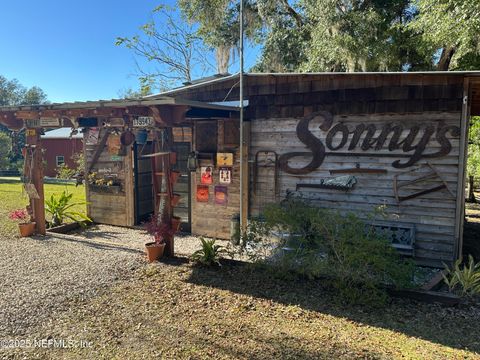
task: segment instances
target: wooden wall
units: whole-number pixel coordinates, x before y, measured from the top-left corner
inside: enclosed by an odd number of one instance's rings
[[[238,145],[228,144],[224,143],[225,135],[224,130],[226,121],[235,121],[233,120],[218,120],[217,152],[234,152],[234,164],[232,170],[232,180],[231,184],[227,185],[228,191],[228,201],[227,205],[221,205],[215,204],[214,195],[214,189],[215,185],[219,185],[219,170],[218,166],[214,166],[213,179],[213,184],[209,186],[209,202],[197,202],[196,197],[196,193],[197,185],[201,185],[200,169],[192,173],[191,180],[191,198],[192,208],[191,213],[192,233],[194,234],[207,236],[215,238],[230,239],[230,222],[232,215],[239,213],[239,198],[240,200],[239,187],[240,182],[239,173],[239,149]],[[194,143],[192,148],[196,149],[196,144]]]
[[[399,124],[404,127],[400,140],[405,139],[411,127],[420,126],[420,131],[413,144],[417,143],[426,126],[443,124],[461,129],[462,115],[462,101],[464,94],[464,77],[460,74],[411,74],[363,74],[247,75],[246,80],[246,95],[250,103],[245,114],[251,121],[251,138],[250,159],[251,163],[257,150],[274,150],[280,155],[293,152],[310,152],[309,148],[299,140],[296,130],[299,121],[312,114],[325,111],[333,115],[333,126],[342,123],[352,130],[359,124],[376,125],[377,129],[373,138],[378,137],[381,128],[385,123]],[[279,175],[280,200],[288,190],[295,190],[297,183],[315,183],[340,175],[332,175],[329,170],[352,168],[356,166],[386,170],[386,174],[353,174],[358,182],[353,189],[347,192],[329,189],[302,189],[304,194],[320,207],[354,212],[365,218],[377,205],[385,205],[389,221],[415,225],[416,231],[415,256],[420,262],[432,265],[441,265],[442,261],[451,261],[455,257],[461,220],[456,213],[463,202],[456,199],[458,179],[462,177],[463,167],[459,169],[461,150],[465,133],[455,135],[448,131],[447,136],[453,148],[447,155],[433,158],[421,158],[415,165],[404,168],[396,168],[391,165],[396,160],[406,161],[405,154],[401,149],[390,151],[386,148],[362,150],[359,145],[353,149],[347,150],[353,134],[349,133],[347,145],[342,151],[350,154],[346,156],[327,155],[321,166],[308,174],[296,175],[280,170]],[[424,166],[428,162],[440,173],[449,188],[397,203],[393,190],[393,176],[418,168],[417,173],[401,175],[402,180],[412,179],[429,170]],[[174,95],[201,101],[222,101],[226,92],[233,88],[227,100],[238,99],[238,89],[235,85],[236,78],[194,89],[180,90]],[[325,144],[327,131],[319,130],[320,120],[312,120],[309,129],[315,137]],[[258,213],[265,199],[251,192],[251,215]],[[291,159],[289,163],[292,167],[303,167],[311,161],[311,156],[299,156]],[[437,179],[431,182],[427,181],[407,188],[410,193],[440,184]],[[271,173],[259,172],[258,183],[266,188],[272,183]],[[440,149],[435,133],[426,146],[425,153],[432,153]],[[337,133],[332,142],[338,144],[341,134]],[[364,133],[359,140],[360,145],[365,137]]]
[[[94,222],[122,226],[134,226],[134,207],[133,170],[132,151],[130,146],[126,148],[125,156],[117,157],[108,152],[108,146],[105,146],[98,160],[94,165],[91,171],[105,174],[109,173],[117,175],[121,185],[121,191],[117,194],[94,190],[90,186],[86,186],[86,199],[89,204],[87,206],[87,214]],[[84,151],[86,162],[86,166],[88,169],[98,145],[89,145],[85,139]],[[98,141],[99,143],[106,129],[102,128],[99,135]],[[84,138],[88,139],[88,128]]]

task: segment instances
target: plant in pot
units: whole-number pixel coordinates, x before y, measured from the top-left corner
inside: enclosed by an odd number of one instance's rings
[[[31,217],[26,209],[18,209],[10,212],[9,214],[9,218],[14,221],[18,222],[19,229],[21,237],[27,237],[32,235],[35,231],[35,227],[36,223],[31,221]]]
[[[145,244],[148,262],[153,262],[161,258],[163,255],[166,244],[167,241],[171,241],[175,231],[171,228],[170,224],[159,222],[156,216],[152,216],[149,221],[144,225],[148,233],[153,236],[154,241]]]

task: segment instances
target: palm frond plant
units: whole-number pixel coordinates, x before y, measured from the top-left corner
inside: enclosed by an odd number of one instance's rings
[[[445,270],[443,276],[445,282],[449,288],[450,291],[457,293],[461,296],[471,296],[480,294],[480,262],[476,263],[471,255],[469,255],[469,261],[462,266],[462,258],[458,259],[451,268],[444,264],[445,266]]]
[[[221,255],[224,251],[224,247],[215,243],[216,241],[215,239],[207,240],[202,237],[200,239],[202,246],[202,248],[194,252],[191,256],[191,258],[193,261],[206,266],[211,266],[216,265],[221,266],[220,261]]]
[[[72,201],[73,194],[68,194],[65,190],[59,195],[52,194],[49,199],[45,199],[45,209],[47,213],[51,216],[51,220],[49,223],[51,227],[58,226],[62,224],[68,219],[78,223],[83,226],[84,226],[86,222],[90,222],[92,221],[86,214],[72,209],[79,205],[84,205],[87,203],[82,201],[76,202]]]

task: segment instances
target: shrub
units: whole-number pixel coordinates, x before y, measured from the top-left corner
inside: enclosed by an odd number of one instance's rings
[[[345,215],[335,211],[317,208],[301,198],[289,195],[281,204],[269,205],[264,212],[265,226],[259,232],[254,228],[248,230],[253,233],[245,235],[248,248],[251,238],[256,243],[272,244],[272,236],[275,232],[286,235],[277,238],[275,246],[270,255],[261,261],[270,265],[278,275],[290,276],[296,274],[312,279],[321,278],[327,279],[339,292],[345,301],[351,303],[382,303],[387,299],[385,286],[406,287],[411,283],[414,267],[412,261],[402,258],[386,239],[375,233],[374,228],[367,225],[353,213]],[[268,234],[261,231],[268,230]]]
[[[90,222],[92,221],[88,216],[83,213],[76,211],[72,210],[72,207],[87,204],[84,202],[72,202],[73,194],[67,194],[65,190],[59,196],[52,194],[50,198],[45,200],[45,209],[47,213],[51,215],[52,219],[50,223],[51,226],[58,226],[64,223],[65,219],[69,219],[82,225],[84,225],[84,222]]]
[[[461,296],[470,296],[480,294],[480,263],[476,263],[470,254],[468,263],[462,266],[462,258],[458,259],[450,269],[445,263],[445,273],[442,274],[445,282],[448,286],[450,291],[458,294]]]
[[[214,239],[206,240],[202,237],[200,239],[202,245],[201,249],[196,251],[191,255],[191,259],[196,262],[206,266],[210,266],[215,265],[221,266],[220,261],[220,257],[224,250],[222,246],[214,244],[216,241]]]

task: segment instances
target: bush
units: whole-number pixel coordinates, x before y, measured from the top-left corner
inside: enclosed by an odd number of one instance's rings
[[[64,191],[57,197],[56,195],[52,194],[50,198],[45,200],[45,209],[47,213],[51,215],[52,219],[49,225],[53,227],[63,224],[66,219],[69,219],[75,222],[77,222],[81,225],[85,225],[85,222],[91,222],[92,220],[86,215],[84,213],[72,210],[72,207],[87,204],[84,202],[72,202],[73,194],[68,194]]]
[[[445,282],[448,286],[450,291],[462,296],[471,296],[480,294],[480,263],[475,263],[473,258],[470,254],[468,264],[462,265],[462,258],[458,259],[450,269],[445,263],[445,272],[443,276]]]
[[[216,241],[214,239],[206,240],[201,236],[200,240],[202,244],[202,249],[196,251],[191,255],[191,259],[196,262],[206,266],[211,266],[216,265],[221,266],[220,261],[220,257],[224,250],[222,246],[214,244]]]
[[[343,215],[335,211],[317,208],[301,198],[289,195],[286,200],[278,204],[268,206],[264,213],[265,223],[257,232],[258,226],[250,227],[244,237],[246,241],[246,248],[253,247],[259,248],[268,246],[272,249],[269,256],[259,257],[260,262],[267,263],[280,275],[290,277],[294,274],[312,279],[319,278],[327,279],[339,292],[345,301],[351,303],[382,303],[387,299],[385,286],[402,287],[409,286],[413,276],[414,266],[412,261],[402,258],[386,239],[375,233],[374,228],[367,225],[353,213]],[[281,234],[274,239],[274,233]]]

